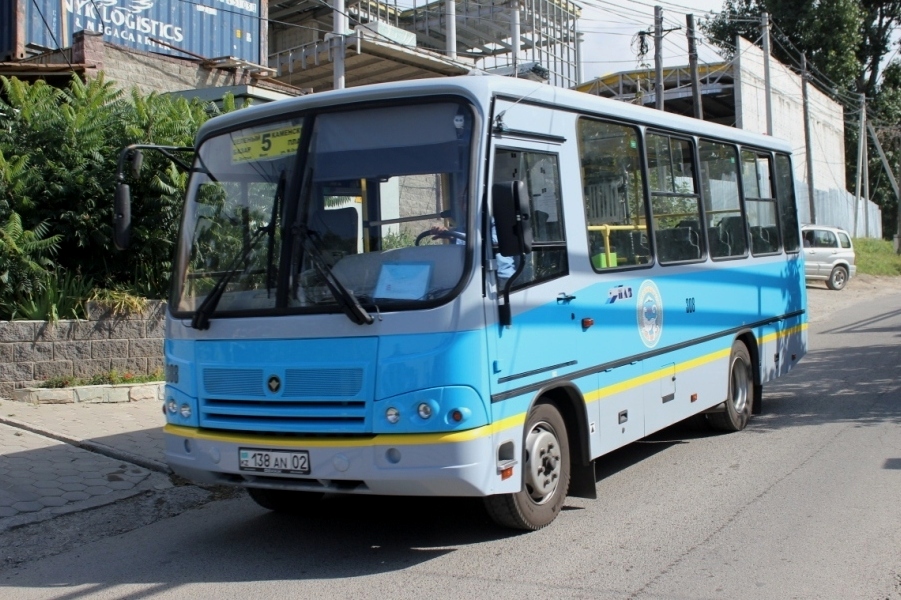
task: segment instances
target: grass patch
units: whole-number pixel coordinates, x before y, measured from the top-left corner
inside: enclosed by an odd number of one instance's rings
[[[94,385],[137,384],[163,381],[164,378],[162,369],[158,369],[149,374],[135,374],[127,372],[121,374],[115,370],[87,377],[57,376],[49,378],[41,383],[38,387],[45,388],[66,388],[80,386]]]
[[[853,240],[856,257],[857,272],[870,275],[881,276],[901,276],[901,256],[895,253],[892,242],[883,240],[858,238]]]

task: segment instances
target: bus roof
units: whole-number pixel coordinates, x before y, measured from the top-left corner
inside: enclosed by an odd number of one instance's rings
[[[237,111],[211,119],[200,128],[197,137],[198,141],[217,131],[232,129],[250,121],[259,121],[319,107],[373,101],[380,101],[420,96],[447,95],[461,95],[486,105],[492,97],[499,95],[558,107],[583,113],[616,118],[697,136],[724,139],[747,145],[791,153],[792,146],[782,139],[750,132],[740,129],[687,117],[537,82],[493,75],[425,79],[383,83],[317,93],[273,102]]]

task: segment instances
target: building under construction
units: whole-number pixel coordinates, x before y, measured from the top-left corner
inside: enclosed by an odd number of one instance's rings
[[[442,0],[402,9],[393,3],[364,0],[348,0],[345,10],[350,28],[343,36],[336,32],[333,6],[320,0],[283,0],[269,3],[269,67],[276,70],[276,78],[292,85],[318,91],[332,88],[334,52],[345,52],[346,85],[351,86],[388,81],[464,74],[474,69],[493,70],[547,81],[556,86],[571,87],[579,83],[579,6],[567,0]]]

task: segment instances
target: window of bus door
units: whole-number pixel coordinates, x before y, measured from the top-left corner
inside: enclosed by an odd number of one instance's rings
[[[644,190],[644,176],[641,165],[638,130],[634,127],[583,118],[579,122],[580,157],[583,182],[583,195],[589,243],[588,255],[594,270],[650,264],[650,250],[647,234],[647,209]]]
[[[691,141],[658,133],[651,133],[647,137],[648,174],[651,192],[651,207],[657,258],[662,263],[699,260],[704,256],[704,236],[701,227],[700,200],[694,171],[692,145]]]
[[[737,148],[732,145],[701,140],[698,147],[701,185],[706,221],[706,226],[711,258],[717,259],[746,256],[748,249],[747,230],[741,208],[739,188],[738,155]]]
[[[754,255],[775,253],[779,251],[779,233],[777,223],[777,213],[776,200],[773,195],[771,159],[768,154],[745,150],[741,152],[742,162],[742,184],[751,237],[751,250]]]
[[[513,290],[568,274],[568,267],[560,185],[558,155],[550,153],[500,148],[495,151],[493,182],[520,180],[524,182],[530,202],[530,220],[533,236],[532,252],[525,257],[526,264],[521,274],[513,283]],[[510,258],[496,255],[498,266],[498,277],[502,280],[513,272],[519,257]]]
[[[776,175],[775,180],[778,209],[784,248],[786,252],[799,252],[801,245],[799,234],[799,225],[793,179],[793,172],[789,156],[782,154],[777,154],[775,163],[776,167]]]

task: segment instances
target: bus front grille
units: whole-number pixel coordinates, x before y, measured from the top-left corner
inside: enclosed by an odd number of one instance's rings
[[[312,399],[280,399],[258,400],[215,398],[202,398],[201,403],[201,427],[231,430],[294,433],[365,433],[367,428],[367,402],[360,400]]]

